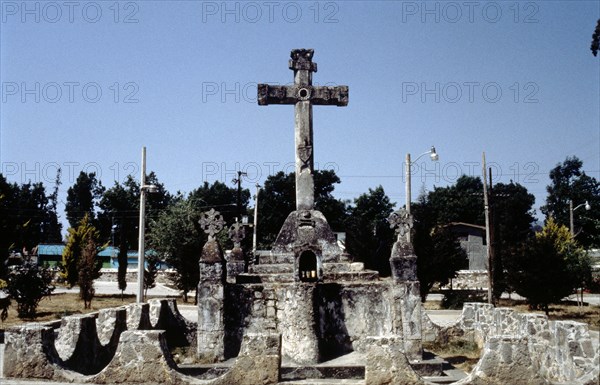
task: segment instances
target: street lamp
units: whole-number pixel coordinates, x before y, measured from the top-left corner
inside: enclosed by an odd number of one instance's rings
[[[411,157],[410,153],[407,153],[406,158],[406,210],[409,214],[411,211],[411,166],[417,162],[420,158],[426,155],[429,155],[432,161],[439,161],[439,156],[434,146],[431,146],[431,149],[419,155],[415,160],[411,162]]]
[[[591,205],[587,202],[589,201],[585,201],[585,203],[580,204],[574,208],[573,205],[573,201],[571,200],[569,201],[570,227],[570,231],[573,238],[575,236],[574,227],[574,211],[582,207],[585,207],[586,211],[592,210],[591,209]]]
[[[144,242],[145,234],[145,206],[146,194],[147,192],[154,193],[158,191],[157,185],[145,185],[146,159],[146,148],[142,147],[142,162],[140,184],[140,206],[139,229],[138,252],[138,292],[136,298],[137,303],[143,303],[144,275],[145,253],[145,246]]]

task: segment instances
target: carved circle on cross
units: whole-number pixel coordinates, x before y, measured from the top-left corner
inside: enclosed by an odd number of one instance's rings
[[[228,235],[229,233],[229,240],[230,238],[235,246],[236,247],[240,247],[240,244],[245,237],[246,239],[246,229],[243,224],[237,222],[232,225],[229,228]]]
[[[399,237],[403,236],[409,233],[413,227],[414,223],[412,215],[405,209],[400,209],[390,214],[388,218],[388,222],[390,223],[390,228],[395,228],[397,233]]]
[[[308,88],[303,87],[299,89],[298,92],[297,96],[299,100],[306,101],[304,100],[309,100],[311,95],[311,92],[309,88]]]
[[[219,233],[223,228],[225,222],[221,214],[213,208],[207,212],[202,213],[199,222],[204,231],[208,236],[209,241],[214,239],[215,234]]]

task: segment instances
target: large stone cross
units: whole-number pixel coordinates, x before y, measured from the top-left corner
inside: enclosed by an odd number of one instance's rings
[[[296,210],[312,210],[314,206],[314,185],[313,174],[314,170],[312,105],[326,105],[347,106],[349,90],[347,86],[312,86],[312,73],[317,71],[317,63],[312,62],[314,49],[293,49],[291,53],[291,59],[288,67],[294,71],[294,84],[289,86],[283,86],[263,84],[258,85],[258,105],[279,104],[295,104],[295,139],[296,155],[295,159],[296,197]]]

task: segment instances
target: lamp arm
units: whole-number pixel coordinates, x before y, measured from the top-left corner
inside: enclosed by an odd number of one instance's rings
[[[424,156],[432,153],[432,151],[430,150],[428,151],[423,153],[418,156],[415,160],[410,163],[411,165],[417,162],[420,158]]]

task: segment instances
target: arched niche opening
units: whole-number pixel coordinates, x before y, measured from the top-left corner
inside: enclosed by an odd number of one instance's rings
[[[304,250],[300,255],[298,265],[298,269],[299,277],[300,281],[305,282],[314,282],[318,281],[318,277],[317,256],[313,251],[309,250]]]

